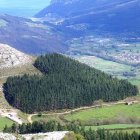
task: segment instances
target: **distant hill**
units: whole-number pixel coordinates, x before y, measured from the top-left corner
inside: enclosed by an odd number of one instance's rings
[[[65,42],[65,38],[62,33],[57,30],[51,24],[47,24],[45,25],[32,20],[23,18],[6,15],[1,15],[0,18],[0,43],[7,44],[23,52],[25,52],[31,54],[52,53],[50,52],[60,52],[62,53],[66,51],[67,49],[67,45],[63,42]]]
[[[135,40],[139,40],[140,28],[139,29],[140,21],[140,5],[139,0],[116,0],[118,1],[110,0],[94,0],[96,1],[90,0],[67,0],[63,1],[59,0],[52,0],[50,5],[41,11],[35,16],[37,18],[28,19],[22,18],[6,15],[0,15],[0,43],[7,44],[17,49],[26,53],[33,54],[51,53],[55,52],[62,53],[67,53],[71,48],[71,42],[74,38],[78,38],[82,36],[94,35],[98,34],[103,36],[114,35],[118,37],[123,37],[135,38]]]
[[[137,88],[125,80],[119,80],[108,75],[100,71],[90,67],[84,64],[82,64],[74,60],[59,54],[49,54],[51,55],[39,56],[34,65],[43,73],[42,77],[37,75],[33,76],[25,75],[21,77],[12,77],[8,78],[4,86],[5,92],[5,96],[9,103],[13,106],[27,113],[31,113],[39,111],[43,111],[70,108],[74,108],[84,106],[91,105],[97,100],[101,99],[107,102],[111,101],[115,101],[123,99],[127,97],[137,95],[138,91]]]
[[[51,5],[47,7],[38,13],[35,17],[43,18],[48,17],[51,23],[51,16],[54,21],[54,17],[55,18],[57,25],[59,20],[59,25],[64,26],[70,27],[71,26],[73,27],[77,25],[81,25],[85,26],[85,32],[89,32],[94,31],[101,33],[103,32],[107,33],[120,35],[121,34],[128,36],[129,35],[133,36],[140,34],[140,27],[139,29],[140,21],[140,4],[139,0],[116,0],[118,1],[110,0],[68,0],[64,1],[58,0],[52,0]]]

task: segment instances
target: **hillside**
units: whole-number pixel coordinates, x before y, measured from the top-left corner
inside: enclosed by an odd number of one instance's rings
[[[140,139],[140,48],[140,0],[50,0],[50,5],[44,8],[32,18],[23,18],[33,14],[45,1],[33,0],[15,1],[2,0],[0,4],[0,139],[5,140],[24,140],[22,139],[31,140],[35,139],[40,140],[95,140],[136,140]],[[1,3],[7,1],[8,6],[2,7]],[[11,14],[11,15],[1,14],[1,10]],[[9,8],[14,7],[14,9]],[[18,17],[12,15],[17,15]]]
[[[69,30],[73,30],[71,37],[66,40],[66,43],[69,47],[65,53],[71,57],[77,60],[90,66],[103,71],[109,74],[122,79],[128,79],[132,83],[140,87],[139,73],[140,65],[140,36],[139,38],[140,30],[140,13],[139,8],[140,10],[140,5],[139,0],[116,0],[118,1],[110,0],[68,0],[64,1],[58,0],[52,0],[51,4],[38,13],[35,17],[39,19],[43,22],[49,22],[52,24],[56,25],[59,30],[63,30],[64,33],[66,33],[65,29]],[[115,64],[115,69],[113,68]],[[77,36],[74,35],[77,34]]]
[[[139,76],[140,54],[140,36],[139,38],[140,30],[140,14],[140,5],[139,0],[116,0],[118,1],[110,0],[94,0],[96,1],[88,0],[68,0],[64,1],[58,0],[52,0],[51,4],[38,13],[35,17],[43,22],[48,22],[54,25],[65,34],[67,34],[66,30],[73,30],[71,33],[71,38],[68,38],[65,43],[69,46],[67,51],[65,53],[79,61],[101,70],[119,78],[128,79],[133,83],[139,85],[140,83]],[[115,69],[110,69],[114,64],[116,65]],[[105,62],[106,66],[102,67]]]
[[[9,76],[14,76],[18,75],[29,74],[33,75],[34,74],[38,74],[40,73],[33,65],[35,58],[29,55],[23,53],[17,50],[6,44],[0,44],[0,110],[3,109],[7,109],[12,107],[7,103],[3,94],[3,84]]]
[[[127,36],[131,35],[129,36],[137,35],[137,37],[140,32],[139,27],[140,19],[138,18],[140,15],[140,5],[139,0],[116,0],[118,1],[108,0],[103,1],[97,0],[94,1],[90,0],[70,0],[66,1],[56,0],[52,0],[51,4],[37,14],[36,13],[36,17],[43,18],[47,20],[47,16],[51,23],[51,17],[56,19],[56,23],[60,25],[61,26],[66,26],[70,28],[76,28],[78,25],[84,28],[85,33],[93,31],[100,33],[104,33],[114,34],[116,35],[121,34]]]
[[[31,63],[32,59],[31,57],[11,47],[5,44],[0,44],[0,69],[12,67],[26,65],[24,64]]]
[[[14,48],[26,53],[31,54],[38,54],[54,52],[60,52],[62,53],[66,51],[67,49],[67,45],[63,42],[65,42],[65,39],[62,33],[58,31],[52,26],[47,24],[45,25],[41,23],[39,23],[30,19],[28,19],[17,17],[6,15],[0,15],[0,43],[7,44]]]
[[[57,54],[52,54],[50,55],[40,56],[36,61],[34,65],[38,69],[45,75],[43,76],[30,76],[26,75],[19,77],[20,76],[14,77],[9,77],[6,82],[4,86],[5,92],[5,96],[8,102],[13,106],[25,112],[30,113],[41,111],[53,110],[69,108],[74,108],[82,106],[91,105],[97,100],[101,99],[106,102],[113,101],[117,101],[125,98],[129,96],[135,96],[138,92],[137,88],[125,80],[119,80],[108,75],[102,72],[88,66],[80,63],[67,57]]]

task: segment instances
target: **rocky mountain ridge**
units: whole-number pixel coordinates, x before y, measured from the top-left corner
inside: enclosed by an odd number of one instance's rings
[[[4,44],[0,44],[0,69],[5,68],[13,67],[23,65],[27,63],[30,63],[31,61],[31,57],[13,48],[8,45]]]

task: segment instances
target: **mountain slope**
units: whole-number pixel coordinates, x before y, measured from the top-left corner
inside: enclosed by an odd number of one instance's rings
[[[9,113],[15,114],[16,110],[13,111],[11,107],[6,100],[3,91],[3,85],[6,81],[6,79],[10,76],[14,76],[18,75],[29,74],[33,75],[36,74],[40,74],[40,73],[33,65],[35,57],[28,55],[17,50],[6,44],[0,44],[0,110],[3,109],[7,110],[6,111],[5,113],[6,113],[8,108],[10,112]],[[7,115],[8,117],[8,112]],[[17,120],[19,120],[18,118]],[[14,120],[15,122],[15,119]]]
[[[67,49],[67,45],[65,44],[64,43],[65,38],[63,37],[63,33],[60,32],[56,30],[53,26],[47,24],[44,26],[43,24],[36,22],[31,21],[33,20],[22,18],[7,15],[3,15],[1,16],[0,17],[0,43],[7,44],[21,51],[31,54],[37,54],[55,52],[60,52],[62,53],[66,51]]]
[[[87,1],[83,0],[63,0],[65,1],[57,0],[52,0],[50,5],[49,6],[45,8],[37,14],[36,13],[36,17],[43,17],[47,15],[49,13],[58,14],[56,15],[67,17],[73,16],[83,13],[87,12],[86,13],[92,10],[93,11],[98,11],[102,9],[100,8],[108,8],[112,6],[115,6],[117,4],[129,1],[131,0],[120,0],[116,1],[110,0],[112,1],[106,0],[85,0]],[[67,10],[67,12],[64,11]]]
[[[68,40],[67,42],[69,49],[67,52],[68,55],[90,55],[99,57],[105,59],[122,63],[135,65],[139,64],[140,57],[139,53],[140,31],[140,0],[116,0],[118,1],[110,0],[93,0],[95,1],[89,0],[68,0],[64,1],[58,0],[52,0],[51,4],[36,15],[39,19],[50,22],[55,25],[60,29],[66,28],[69,29],[73,29],[73,35],[74,37],[76,30],[79,34],[79,36]]]
[[[18,51],[15,49],[5,44],[0,44],[0,69],[5,68],[13,67],[15,66],[19,66],[23,65],[27,63],[31,63],[32,60],[31,57],[19,51]]]
[[[57,1],[52,1],[51,5],[44,9],[35,16],[40,18],[45,17],[56,17],[56,21],[59,21],[60,26],[69,26],[82,25],[80,24],[86,25],[86,33],[88,30],[92,31],[90,30],[101,32],[107,32],[115,34],[121,33],[126,35],[126,33],[137,35],[140,33],[140,27],[139,29],[140,19],[140,4],[139,0],[121,0],[115,1],[111,0],[95,0],[94,2],[91,0],[71,0],[62,2],[61,0],[55,0]]]

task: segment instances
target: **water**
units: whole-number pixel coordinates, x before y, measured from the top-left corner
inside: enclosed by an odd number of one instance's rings
[[[31,17],[47,6],[49,5],[50,1],[51,0],[0,0],[0,14],[7,14],[16,16],[25,17]]]

